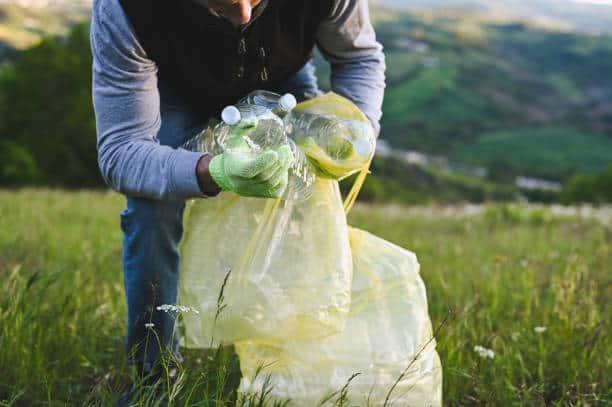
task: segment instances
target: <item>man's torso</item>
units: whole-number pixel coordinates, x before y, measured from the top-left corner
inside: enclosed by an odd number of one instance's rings
[[[270,0],[260,3],[261,10],[255,10],[255,18],[245,27],[239,28],[214,15],[205,7],[192,0],[179,0],[171,2],[164,0],[120,0],[123,9],[131,23],[140,42],[149,57],[157,64],[159,81],[173,92],[199,117],[208,117],[219,112],[222,108],[255,89],[274,89],[301,69],[311,57],[316,40],[316,32],[319,25],[329,14],[333,5],[333,0]]]

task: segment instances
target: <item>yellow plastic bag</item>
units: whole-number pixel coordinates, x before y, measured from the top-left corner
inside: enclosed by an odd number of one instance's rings
[[[220,343],[229,343],[245,339],[269,341],[279,341],[291,337],[323,337],[341,330],[349,310],[352,264],[347,232],[346,220],[337,181],[320,179],[315,182],[311,198],[305,202],[296,202],[256,198],[244,198],[231,193],[223,193],[215,198],[195,201],[190,208],[182,250],[180,289],[180,302],[199,310],[199,314],[184,314],[185,346],[203,348]]]
[[[331,393],[339,391],[355,373],[348,387],[349,405],[383,405],[388,392],[401,374],[406,373],[389,396],[393,406],[437,406],[441,404],[441,370],[427,309],[425,290],[414,254],[363,231],[347,228],[345,215],[350,209],[366,176],[371,156],[347,150],[336,140],[327,144],[317,132],[314,145],[298,144],[317,165],[335,179],[360,170],[353,188],[342,205],[337,181],[318,178],[309,201],[301,202],[243,198],[225,192],[216,198],[197,201],[191,205],[184,238],[180,287],[180,302],[200,310],[200,314],[184,313],[186,346],[204,348],[223,343],[235,343],[243,376],[240,388],[241,393],[261,392],[267,379],[272,387],[265,387],[276,398],[292,400],[290,406],[315,406]],[[329,94],[297,106],[299,111],[365,122],[365,118],[351,102],[336,95]]]
[[[341,331],[349,311],[352,265],[345,214],[337,181],[319,179],[315,182],[311,197],[305,202],[296,202],[244,197],[222,192],[219,197],[191,202],[183,241],[179,299],[182,304],[196,308],[200,314],[184,314],[185,333],[184,344],[189,347],[208,347],[246,339],[273,342],[288,338],[320,338]],[[332,93],[298,104],[295,113],[324,115],[371,128],[367,119],[351,101]],[[361,169],[363,179],[373,152],[373,134],[365,130],[351,135],[350,141],[372,143],[369,155],[360,159],[321,161],[320,166],[333,165],[337,172],[339,166],[345,175]],[[348,205],[352,204],[361,183],[356,181],[356,187],[347,198]]]
[[[297,337],[281,343],[266,344],[255,341],[239,342],[236,346],[243,376],[240,389],[243,393],[260,392],[265,381],[269,380],[269,389],[275,398],[291,400],[289,406],[315,406],[332,393],[341,390],[352,375],[357,374],[348,385],[348,405],[370,406],[382,406],[390,389],[402,372],[407,371],[388,398],[395,406],[441,406],[441,385],[442,371],[432,335],[432,328],[428,313],[425,288],[419,274],[419,265],[413,253],[361,230],[349,228],[354,270],[352,289],[351,310],[344,329],[341,333],[322,339],[311,340]],[[264,367],[258,376],[256,373],[259,367]],[[333,399],[323,405],[333,405]]]

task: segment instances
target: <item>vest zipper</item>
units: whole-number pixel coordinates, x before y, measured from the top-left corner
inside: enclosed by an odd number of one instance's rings
[[[236,77],[241,80],[245,75],[245,56],[247,51],[246,46],[246,42],[244,37],[241,37],[238,44],[238,48],[237,52],[239,56],[239,66],[236,73]]]
[[[269,78],[267,69],[266,64],[266,54],[264,46],[260,46],[258,53],[259,60],[260,64],[260,70],[259,77],[261,82],[267,82]]]

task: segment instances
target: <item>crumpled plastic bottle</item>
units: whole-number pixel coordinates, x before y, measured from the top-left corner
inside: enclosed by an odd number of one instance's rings
[[[271,110],[277,115],[282,118],[294,108],[297,104],[296,98],[290,93],[282,95],[269,91],[263,90],[256,90],[247,95],[238,102],[240,104],[256,105],[266,107]]]
[[[212,122],[199,134],[187,142],[183,147],[192,151],[206,152],[215,155],[225,152],[232,148],[231,138],[233,129],[237,126],[243,126],[245,130],[244,143],[240,143],[243,150],[245,144],[255,155],[266,149],[277,149],[281,146],[288,145],[292,151],[294,160],[290,168],[288,184],[282,198],[283,200],[302,201],[310,197],[316,176],[308,161],[302,152],[292,140],[288,138],[281,117],[286,115],[295,105],[295,98],[290,94],[280,95],[267,91],[255,91],[245,97],[232,106],[227,106],[222,112],[220,122]]]
[[[291,111],[284,118],[285,127],[288,137],[295,141],[301,150],[306,156],[318,175],[323,177],[335,179],[342,179],[358,171],[366,165],[373,156],[375,149],[375,137],[374,132],[369,122],[354,120],[343,119],[333,116],[297,111]]]

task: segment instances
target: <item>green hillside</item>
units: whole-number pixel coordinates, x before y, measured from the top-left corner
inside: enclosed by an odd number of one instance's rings
[[[512,185],[505,185],[482,179],[445,171],[433,165],[424,168],[412,165],[408,165],[396,159],[375,157],[371,167],[371,174],[366,180],[360,195],[360,199],[373,202],[390,202],[408,204],[471,202],[478,203],[490,201],[511,201],[517,198],[519,194],[518,189]],[[346,194],[352,185],[353,177],[341,183],[341,187]]]
[[[463,14],[417,15],[375,8],[372,14],[378,37],[385,47],[387,66],[387,89],[384,104],[381,137],[397,150],[413,150],[463,163],[486,166],[490,175],[488,179],[473,178],[452,172],[452,168],[415,167],[399,161],[377,160],[365,197],[399,199],[407,202],[502,199],[512,199],[518,195],[513,185],[515,176],[543,177],[565,182],[577,174],[602,172],[612,160],[612,37],[592,36],[543,30],[520,24],[496,24],[467,17]],[[95,158],[95,131],[91,104],[90,57],[86,23],[72,30],[70,35],[58,38],[48,37],[14,56],[9,64],[0,66],[0,185],[38,184],[77,187],[102,185]],[[17,39],[23,31],[37,38],[44,34],[60,34],[75,20],[87,14],[86,8],[75,8],[62,14],[56,8],[34,9],[3,3],[0,7],[0,47],[0,59],[19,45]],[[319,77],[322,87],[329,87],[329,67],[318,58]],[[1,34],[3,29],[14,37],[9,43]]]
[[[67,6],[60,4],[51,3],[45,6],[28,6],[19,2],[0,2],[0,43],[5,47],[16,49],[24,49],[38,42],[44,35],[65,35],[72,25],[85,19],[89,12],[89,3],[85,1],[74,0]],[[3,55],[0,51],[0,60]]]
[[[398,148],[419,150],[488,165],[501,155],[512,171],[564,180],[577,170],[600,171],[612,160],[612,152],[609,141],[612,136],[612,76],[612,38],[539,30],[520,24],[498,25],[446,15],[426,18],[382,11],[375,14],[378,37],[385,46],[388,83],[382,125],[382,137]],[[500,132],[508,134],[532,128],[541,129],[548,143],[535,140],[527,142],[528,137],[518,136],[502,144],[496,139],[486,143],[487,138]],[[547,159],[535,165],[534,161],[552,154],[547,151],[551,143],[555,145],[555,158]],[[521,159],[525,148],[529,149],[530,160]],[[580,154],[573,149],[580,144]],[[558,144],[552,139],[559,136]]]
[[[612,33],[612,3],[608,0],[468,0],[374,0],[377,5],[401,10],[421,13],[442,12],[449,10],[462,12],[486,21],[506,22],[511,21],[526,21],[537,26],[552,29],[574,31],[591,34]]]
[[[573,173],[592,173],[597,172],[606,167],[612,160],[612,137],[592,134],[585,134],[562,128],[545,128],[541,129],[527,129],[515,131],[501,131],[483,135],[474,142],[460,146],[455,152],[454,158],[459,161],[481,164],[488,167],[499,166],[504,166],[513,173],[522,172],[546,178],[557,179],[562,179]]]

